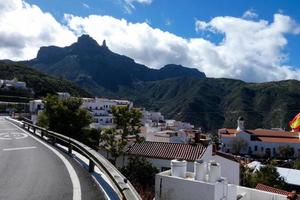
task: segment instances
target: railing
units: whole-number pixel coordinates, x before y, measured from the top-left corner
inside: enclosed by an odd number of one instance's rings
[[[112,165],[109,161],[94,150],[80,142],[76,140],[71,138],[49,130],[37,126],[27,122],[23,121],[22,124],[23,128],[45,140],[45,136],[51,139],[52,144],[63,142],[67,145],[69,154],[72,154],[72,150],[75,149],[79,151],[83,155],[89,159],[89,172],[94,172],[94,166],[98,167],[110,180],[113,188],[118,195],[120,199],[125,200],[141,200],[141,198],[129,181]],[[40,131],[40,135],[36,134],[38,129]]]

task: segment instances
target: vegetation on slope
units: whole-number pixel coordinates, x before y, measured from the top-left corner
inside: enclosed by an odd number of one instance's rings
[[[16,77],[20,81],[24,81],[27,83],[27,87],[32,88],[34,92],[36,97],[46,96],[48,93],[53,94],[57,92],[68,92],[72,95],[77,96],[89,96],[91,95],[73,83],[72,82],[50,76],[37,71],[28,67],[24,65],[12,62],[8,63],[9,62],[0,62],[0,79],[6,79],[10,80]],[[1,95],[11,96],[12,91],[1,91]],[[16,92],[12,96],[27,96],[16,91]]]
[[[156,110],[161,111],[166,117],[190,122],[207,130],[212,130],[224,127],[236,127],[236,121],[239,115],[243,115],[246,119],[246,128],[266,128],[277,127],[288,128],[288,122],[296,114],[300,111],[300,82],[294,80],[264,83],[246,83],[242,81],[229,79],[217,79],[209,78],[205,79],[191,78],[176,78],[166,80],[151,82],[140,82],[135,84],[131,87],[121,87],[114,97],[127,98],[133,101],[138,106],[145,107],[150,110]]]

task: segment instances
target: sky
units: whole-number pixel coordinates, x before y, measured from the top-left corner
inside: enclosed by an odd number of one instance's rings
[[[54,45],[63,47],[74,43],[81,34],[90,34],[100,45],[105,38],[108,47],[114,52],[131,57],[137,62],[153,68],[160,68],[167,64],[179,64],[205,72],[208,77],[240,79],[249,82],[261,82],[291,79],[300,79],[300,1],[290,0],[173,0],[0,0],[0,59],[23,60],[35,58],[40,47]]]

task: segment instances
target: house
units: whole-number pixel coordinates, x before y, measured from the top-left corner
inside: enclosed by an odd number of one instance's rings
[[[224,128],[218,130],[219,137],[222,144],[221,149],[222,151],[230,153],[236,153],[252,155],[259,156],[274,157],[278,157],[280,153],[279,149],[284,146],[288,146],[294,150],[294,156],[300,156],[300,136],[299,132],[289,132],[278,129],[261,129],[249,130],[245,129],[244,124],[244,118],[240,117],[237,121],[237,129],[232,129]]]
[[[166,125],[167,129],[175,130],[178,131],[176,130],[187,129],[194,129],[194,125],[191,124],[187,122],[183,122],[174,120],[166,120]]]
[[[192,140],[191,139],[188,134],[188,133],[185,132],[185,130],[176,131],[170,130],[162,130],[164,131],[148,132],[145,134],[144,135],[146,141],[158,142],[175,143],[187,143]]]
[[[65,100],[71,97],[70,93],[66,92],[58,92],[57,94],[60,100]]]
[[[169,164],[171,166],[171,170],[164,171],[157,174],[155,180],[155,199],[158,200],[219,200],[223,199],[226,200],[271,200],[269,199],[278,200],[285,200],[289,197],[285,194],[281,194],[269,192],[261,190],[244,187],[234,184],[228,182],[228,177],[222,175],[222,169],[224,167],[221,163],[214,161],[208,161],[200,160],[194,163],[192,172],[187,169],[187,162],[179,160],[171,160]],[[234,169],[231,169],[231,173],[235,173]]]
[[[197,143],[199,144],[179,144],[175,143],[153,142],[146,141],[141,143],[135,143],[129,147],[127,153],[126,157],[133,156],[143,157],[147,159],[150,163],[161,171],[164,171],[170,169],[170,161],[174,159],[179,159],[187,161],[187,169],[191,171],[193,170],[194,162],[200,159],[204,160],[208,162],[214,160],[221,163],[224,167],[221,173],[228,178],[229,183],[239,184],[240,168],[240,164],[236,161],[232,159],[228,159],[221,154],[217,154],[213,152],[213,148],[209,143],[205,144]],[[119,166],[123,165],[119,162]]]
[[[113,127],[114,126],[113,122],[112,107],[115,106],[129,106],[130,108],[133,106],[132,102],[125,100],[115,100],[103,98],[83,98],[83,103],[81,106],[81,108],[87,109],[91,114],[93,117],[93,121],[90,125],[90,127],[98,129]]]
[[[154,123],[158,123],[164,121],[164,117],[160,112],[156,112],[144,110],[142,110],[142,118],[141,120],[142,124],[146,124],[147,123],[151,124]]]
[[[38,119],[38,115],[44,110],[44,102],[43,104],[42,100],[38,99],[36,100],[31,100],[29,103],[29,111],[31,116],[31,120],[35,125]]]
[[[15,78],[11,80],[0,80],[0,88],[7,88],[11,87],[19,89],[27,89],[26,82],[18,81],[17,78]]]

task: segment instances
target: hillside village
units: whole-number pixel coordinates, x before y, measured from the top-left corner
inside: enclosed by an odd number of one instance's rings
[[[168,197],[174,199],[182,199],[181,195],[187,195],[187,193],[193,193],[193,195],[185,199],[195,199],[196,196],[209,189],[214,192],[208,193],[206,199],[218,199],[226,192],[226,199],[235,199],[239,196],[242,199],[243,195],[249,199],[253,199],[257,198],[266,200],[271,198],[284,199],[293,195],[292,191],[297,191],[300,187],[300,170],[292,169],[281,167],[277,167],[278,171],[289,186],[289,192],[282,192],[275,188],[261,184],[257,185],[256,189],[252,189],[240,186],[242,174],[240,170],[242,166],[246,166],[252,169],[258,170],[268,159],[283,159],[280,148],[291,148],[293,153],[287,156],[291,159],[297,158],[300,154],[300,134],[298,129],[289,132],[281,129],[260,129],[250,130],[246,129],[247,123],[243,117],[238,117],[236,128],[223,128],[218,130],[218,144],[212,141],[212,135],[194,127],[191,123],[167,119],[159,112],[149,111],[140,108],[142,114],[141,123],[140,136],[144,138],[143,142],[138,142],[133,139],[129,143],[127,147],[126,154],[118,158],[115,165],[120,168],[127,163],[130,157],[135,156],[144,158],[161,172],[156,176],[155,189],[155,195],[156,199],[164,199],[164,195],[169,194],[169,190],[174,191],[174,187],[182,188]],[[115,126],[112,111],[113,107],[123,106],[134,107],[133,102],[126,100],[117,100],[97,97],[95,98],[82,98],[82,103],[81,108],[86,110],[92,115],[93,119],[89,127],[97,129],[103,129]],[[42,100],[31,100],[30,103],[31,122],[36,123],[39,115],[44,110],[44,104]],[[62,100],[72,98],[70,94],[65,92],[61,92],[56,94]],[[98,152],[110,159],[105,151],[100,149]],[[160,188],[161,180],[165,182],[163,189]],[[193,188],[195,187],[200,189],[196,192]],[[184,193],[180,193],[181,190],[190,192]]]

